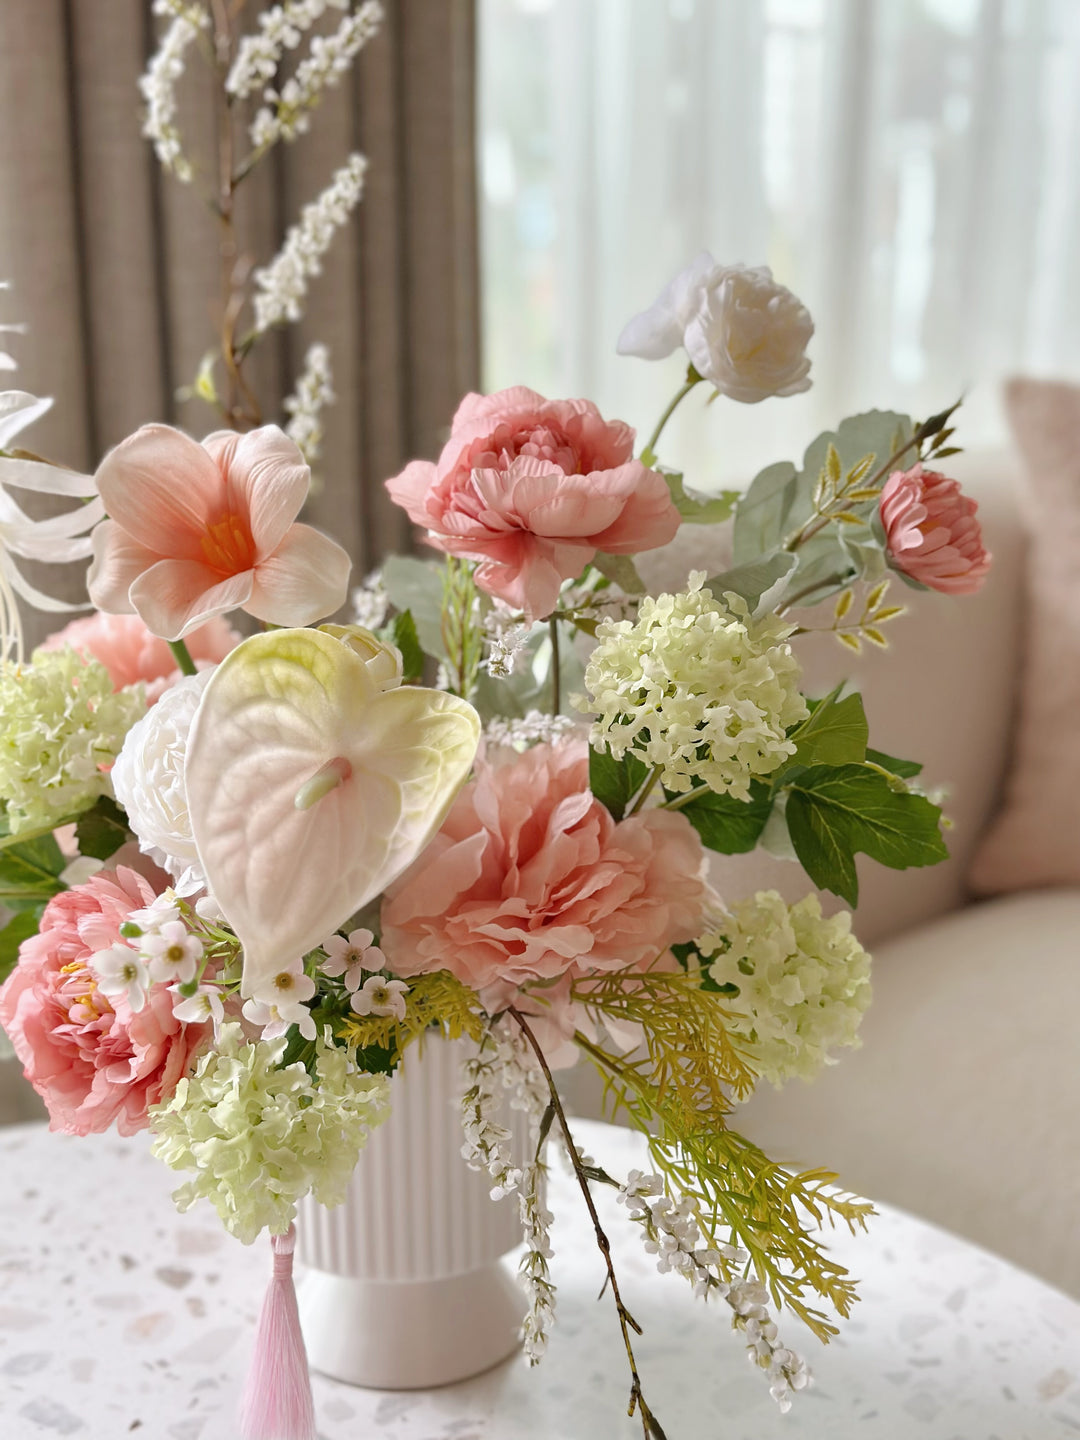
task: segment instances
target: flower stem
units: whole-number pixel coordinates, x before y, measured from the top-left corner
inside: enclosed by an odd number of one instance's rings
[[[551,716],[558,716],[561,711],[561,668],[560,645],[558,626],[558,621],[553,615],[549,620],[549,630],[551,641],[552,654],[551,659]]]
[[[636,814],[641,810],[658,781],[662,772],[662,767],[656,766],[647,778],[632,804],[627,812],[627,818]]]
[[[186,676],[198,674],[197,668],[185,642],[182,639],[168,642],[171,651],[182,674]]]
[[[660,808],[672,811],[679,811],[694,801],[701,795],[708,792],[708,787],[703,785],[694,787],[673,799],[664,803]]]
[[[617,1311],[631,1375],[631,1389],[627,1414],[632,1417],[636,1409],[642,1422],[644,1440],[666,1440],[664,1431],[646,1404],[633,1350],[630,1331],[640,1335],[643,1331],[622,1300],[611,1255],[610,1241],[601,1225],[585,1172],[548,1064],[542,1050],[525,1017],[512,1005],[508,1010],[536,1057],[547,1082],[553,1111],[562,1132],[579,1187],[583,1195],[593,1226],[597,1245],[604,1257],[608,1278]]]
[[[657,459],[656,448],[664,428],[679,405],[686,396],[703,378],[692,365],[688,369],[686,381],[676,393],[662,414],[640,457],[641,463],[650,467],[655,464]]]

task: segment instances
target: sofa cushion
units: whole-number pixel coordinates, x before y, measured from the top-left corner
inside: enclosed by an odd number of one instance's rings
[[[1016,741],[1003,810],[976,856],[971,874],[972,888],[985,894],[1058,884],[1080,885],[1080,581],[1080,386],[1018,379],[1006,388],[1007,411],[1026,463],[1025,512],[1030,529],[1027,635]]]
[[[1077,1098],[1080,1093],[1080,888],[1007,897],[968,908],[882,946],[874,959],[874,1001],[862,1024],[863,1045],[810,1085],[794,1083],[779,1093],[764,1087],[733,1120],[776,1158],[830,1166],[851,1189],[897,1204],[978,1242],[1080,1297],[1080,1146],[1076,1144]]]
[[[908,611],[889,625],[890,648],[883,652],[868,646],[856,657],[829,635],[805,635],[795,641],[810,695],[823,695],[841,679],[850,678],[862,691],[875,747],[923,763],[926,786],[947,788],[951,860],[929,869],[895,872],[859,856],[860,898],[856,929],[867,944],[957,907],[966,896],[966,872],[992,808],[1005,770],[1019,656],[1020,620],[1017,598],[1022,582],[1024,539],[1015,501],[1017,462],[1009,451],[971,452],[949,459],[949,470],[979,502],[979,513],[994,562],[983,590],[971,597],[954,597],[913,590],[896,578],[889,594]],[[727,527],[684,526],[670,547],[638,556],[639,569],[651,588],[679,588],[692,568],[714,573],[729,563]],[[812,888],[801,868],[758,851],[748,856],[715,857],[711,876],[721,893],[734,898],[761,888],[775,888],[793,901]],[[829,625],[833,610],[827,605],[797,617],[808,626]]]

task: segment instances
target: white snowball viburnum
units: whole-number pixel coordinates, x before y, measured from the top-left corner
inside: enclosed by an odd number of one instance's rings
[[[627,323],[617,344],[618,353],[646,359],[662,359],[683,345],[697,373],[727,397],[745,403],[755,403],[771,396],[790,396],[809,389],[810,362],[804,353],[815,329],[810,314],[792,292],[774,280],[769,268],[718,264],[708,252],[703,252],[661,292],[654,304]]]
[[[824,918],[818,896],[810,895],[790,907],[776,891],[763,891],[731,906],[731,912],[696,943],[702,954],[715,956],[708,973],[723,990],[730,1032],[754,1069],[778,1088],[793,1077],[812,1080],[825,1065],[837,1063],[832,1052],[841,1047],[859,1045],[857,1030],[871,999],[871,958],[852,932],[849,912]]]
[[[113,788],[142,849],[174,877],[178,894],[192,894],[205,884],[190,823],[185,786],[185,767],[188,738],[202,694],[213,672],[212,667],[174,684],[128,733],[112,772]]]
[[[361,1073],[339,1047],[318,1040],[314,1076],[300,1063],[281,1065],[287,1038],[248,1042],[238,1022],[222,1025],[215,1048],[201,1057],[192,1076],[180,1080],[171,1099],[149,1110],[154,1155],[174,1169],[196,1171],[172,1196],[181,1212],[201,1198],[209,1199],[229,1232],[249,1245],[264,1228],[277,1235],[285,1232],[296,1215],[296,1202],[310,1192],[323,1206],[342,1204],[353,1169],[370,1133],[389,1114],[389,1086],[386,1077]]]
[[[661,781],[669,791],[687,792],[695,782],[747,801],[751,778],[772,774],[795,750],[785,733],[810,713],[799,690],[800,667],[786,641],[793,628],[772,615],[751,619],[744,601],[731,593],[721,603],[704,587],[704,572],[693,572],[685,592],[643,598],[636,621],[603,620],[596,631],[597,644],[584,675],[590,698],[575,697],[576,708],[596,713],[590,739],[595,748],[607,748],[617,760],[630,749],[647,764],[661,767]]]

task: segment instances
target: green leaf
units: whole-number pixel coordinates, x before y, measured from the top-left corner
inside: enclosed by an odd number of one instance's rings
[[[627,555],[612,555],[605,552],[597,552],[591,562],[597,570],[620,587],[627,595],[640,595],[646,593],[646,586],[638,573],[631,557]]]
[[[446,659],[442,636],[443,584],[441,563],[421,561],[412,557],[394,555],[387,559],[381,567],[382,583],[391,602],[398,611],[411,611],[420,643],[426,653],[438,659]]]
[[[924,769],[921,763],[898,758],[872,748],[867,748],[865,758],[868,763],[875,764],[897,776],[905,779],[917,777]]]
[[[751,798],[746,803],[728,794],[718,794],[704,788],[697,798],[679,808],[693,825],[706,847],[720,854],[746,853],[754,849],[766,824],[773,805],[773,793],[770,785],[754,779],[750,784]]]
[[[858,904],[858,885],[855,856],[859,851],[891,869],[927,866],[949,857],[939,829],[940,809],[923,796],[894,792],[885,776],[868,766],[850,764],[839,766],[815,766],[801,773],[790,787],[786,813],[789,834],[800,861],[814,885],[835,892],[853,906]]]
[[[682,474],[674,471],[660,470],[668,485],[672,500],[684,522],[694,524],[710,524],[721,523],[729,518],[740,496],[739,491],[722,491],[714,497],[685,489]]]
[[[770,466],[758,474],[743,497],[736,504],[733,537],[733,557],[737,565],[747,563],[780,547],[787,533],[793,526],[789,521],[800,495],[801,479],[793,463],[785,461]],[[803,520],[809,515],[810,498],[808,493],[805,499]]]
[[[19,948],[23,941],[36,934],[40,923],[41,913],[40,909],[28,910],[14,916],[0,931],[0,983],[6,979],[17,963]]]
[[[778,549],[750,562],[736,566],[707,580],[706,585],[717,599],[732,590],[745,600],[752,614],[771,610],[777,605],[798,563],[797,555]]]
[[[627,806],[644,783],[649,773],[647,766],[630,751],[626,752],[620,761],[615,759],[608,750],[589,749],[589,782],[592,792],[608,810],[616,821],[623,819]]]
[[[109,797],[102,795],[91,809],[81,816],[75,829],[81,855],[107,861],[123,844],[134,838],[128,826],[126,813]]]
[[[51,833],[33,839],[13,843],[0,852],[0,903],[12,908],[21,908],[25,902],[42,903],[66,887],[59,877],[67,863]]]
[[[868,735],[868,725],[861,696],[857,691],[839,700],[840,686],[814,706],[811,716],[787,736],[796,744],[796,753],[788,763],[809,766],[822,765],[837,766],[865,761]]]
[[[405,609],[394,616],[389,628],[391,641],[401,651],[404,683],[420,682],[423,675],[425,656],[419,640],[416,623],[410,609]]]

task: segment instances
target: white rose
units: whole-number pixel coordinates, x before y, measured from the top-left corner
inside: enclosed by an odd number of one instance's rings
[[[654,304],[629,322],[618,339],[618,353],[659,360],[683,345],[696,370],[721,393],[743,403],[754,403],[770,396],[788,396],[808,390],[810,362],[804,353],[815,328],[808,311],[791,291],[774,280],[769,267],[721,266],[705,251],[661,292]]]
[[[128,732],[111,774],[114,792],[125,809],[142,851],[174,877],[178,894],[190,894],[206,885],[191,830],[185,787],[185,763],[189,733],[204,690],[216,667],[210,667],[173,685]]]

